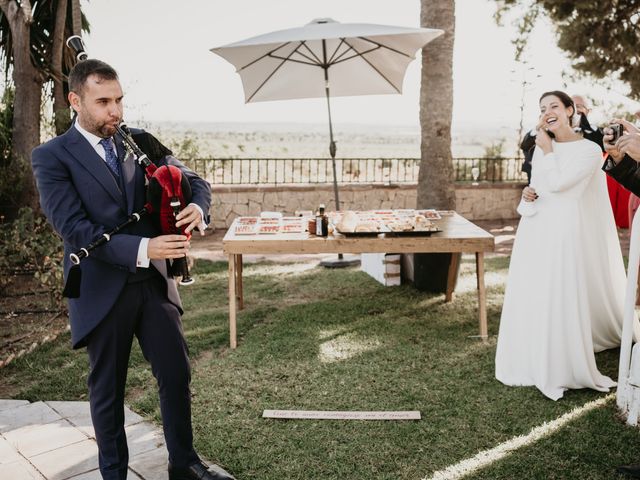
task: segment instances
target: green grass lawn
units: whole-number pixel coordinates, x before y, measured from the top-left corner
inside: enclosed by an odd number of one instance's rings
[[[477,335],[477,307],[473,257],[464,257],[454,302],[445,304],[442,295],[421,294],[409,286],[383,287],[361,271],[293,268],[265,263],[245,266],[245,309],[238,314],[238,350],[228,350],[227,264],[199,261],[194,271],[197,284],[181,290],[185,305],[184,326],[192,360],[193,416],[197,450],[201,455],[224,466],[241,479],[420,479],[528,431],[604,394],[588,390],[568,391],[563,399],[554,403],[532,387],[509,388],[494,380],[495,343],[509,258],[499,257],[487,259],[488,308],[490,339],[486,344],[471,336]],[[613,400],[579,418],[554,433],[465,478],[484,479],[612,479],[616,464],[640,462],[640,431],[626,426],[617,416]],[[87,354],[70,350],[68,335],[29,354],[1,371],[0,386],[13,397],[34,400],[86,400]],[[421,421],[367,421],[277,420],[260,418],[264,409],[344,410],[420,410]],[[160,422],[155,382],[136,345],[131,361],[127,402],[134,410]],[[618,350],[598,354],[597,361],[602,373],[617,377]]]

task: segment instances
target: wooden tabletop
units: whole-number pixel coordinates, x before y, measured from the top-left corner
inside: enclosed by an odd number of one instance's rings
[[[429,236],[396,236],[381,234],[373,237],[363,236],[354,236],[346,237],[337,233],[324,238],[306,233],[291,233],[240,235],[235,235],[236,218],[223,239],[223,253],[228,254],[275,254],[298,253],[308,254],[313,253],[404,253],[431,252],[478,252],[493,251],[495,247],[494,236],[454,212],[440,212],[442,218],[433,222],[442,230]]]

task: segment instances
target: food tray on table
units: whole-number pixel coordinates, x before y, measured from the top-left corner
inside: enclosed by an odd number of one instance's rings
[[[335,231],[340,234],[346,237],[375,237],[382,233],[386,233],[388,232],[378,231],[354,232],[341,232],[340,230],[336,229]]]
[[[270,216],[265,215],[263,211],[260,217],[239,217],[236,222],[234,231],[236,235],[262,235],[285,234],[299,234],[306,232],[306,221],[301,217],[277,217],[269,212]]]
[[[429,230],[419,230],[397,231],[391,231],[385,232],[385,236],[429,236],[435,233],[441,232],[441,229],[433,229]]]
[[[380,234],[385,233],[385,234],[389,232],[389,229],[383,224],[378,226],[378,230],[362,231],[341,231],[337,226],[335,229],[336,232],[347,237],[374,237]]]

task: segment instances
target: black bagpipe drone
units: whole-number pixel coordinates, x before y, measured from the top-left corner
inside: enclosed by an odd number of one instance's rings
[[[171,153],[167,148],[146,132],[132,133],[123,122],[115,127],[118,134],[122,137],[127,154],[131,154],[139,165],[144,169],[147,180],[146,202],[143,208],[131,214],[125,221],[106,232],[87,246],[68,256],[73,264],[69,273],[63,293],[66,298],[78,298],[80,294],[81,272],[80,261],[89,256],[91,251],[109,242],[112,236],[124,229],[138,222],[144,216],[151,215],[154,222],[159,228],[162,234],[177,234],[191,237],[190,232],[185,232],[186,226],[176,227],[176,216],[191,200],[192,195],[190,183],[178,167],[171,165],[157,166],[154,162]],[[195,283],[189,272],[186,256],[167,262],[169,276],[181,277],[179,282],[182,286]],[[85,61],[87,57],[82,39],[77,35],[69,38],[66,43],[76,54],[77,61]],[[149,155],[138,145],[142,145]]]

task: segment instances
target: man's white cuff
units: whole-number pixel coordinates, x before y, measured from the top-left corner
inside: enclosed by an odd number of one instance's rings
[[[139,268],[148,268],[150,264],[150,259],[148,256],[148,250],[149,238],[142,238],[139,245],[136,266]]]
[[[195,203],[191,203],[188,205],[192,205],[197,208],[201,216],[202,221],[197,225],[197,229],[198,228],[200,232],[204,232],[207,228],[209,226],[205,223],[203,211],[201,207]]]

